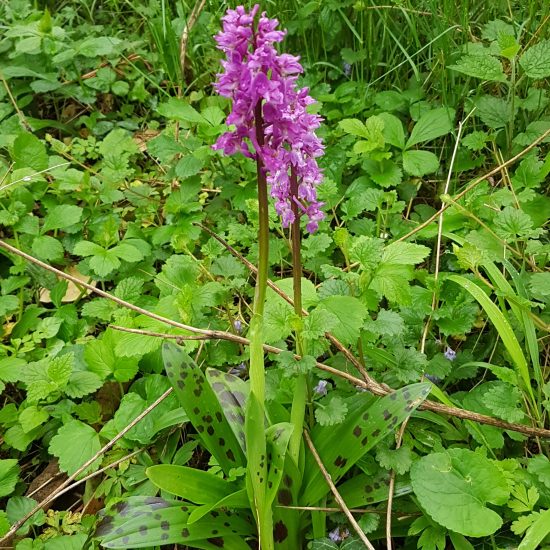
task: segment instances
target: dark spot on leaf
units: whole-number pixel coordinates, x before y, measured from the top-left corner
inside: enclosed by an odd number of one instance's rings
[[[356,426],[353,431],[353,435],[356,437],[360,437],[360,436],[362,432],[361,428],[358,426]]]
[[[219,512],[215,510],[211,512],[212,517],[217,518],[219,516]]]
[[[365,413],[364,413],[362,417],[364,421],[367,421],[369,418],[369,413],[367,412]]]
[[[228,383],[232,383],[234,379],[233,376],[227,373],[226,372],[224,376],[225,379]]]
[[[129,542],[129,536],[124,536],[122,539],[123,544],[128,544]]]
[[[222,422],[223,418],[221,413],[220,412],[216,412],[215,414],[216,418],[218,421],[218,422]]]
[[[115,530],[115,534],[119,535],[123,534],[124,530],[122,527],[120,527]]]
[[[158,514],[158,513],[154,515],[154,517],[156,520],[160,520],[162,518],[161,514]]]
[[[218,530],[214,529],[213,531],[212,529],[212,534],[214,535],[218,534]]]
[[[147,526],[143,525],[139,527],[139,532],[142,536],[146,536],[147,534]]]
[[[211,425],[207,427],[207,432],[211,437],[214,433],[214,429]]]
[[[182,537],[186,538],[189,537],[189,530],[187,528],[183,528],[181,533]]]
[[[188,373],[186,371],[182,370],[180,372],[180,377],[183,381],[186,377],[187,379]]]
[[[343,467],[346,465],[347,461],[348,460],[340,455],[339,455],[334,462],[334,465],[338,467]]]
[[[100,523],[98,526],[96,531],[98,535],[104,535],[110,533],[112,530],[112,525],[110,525],[114,522],[114,518],[111,516],[106,516]]]
[[[403,395],[404,399],[409,400],[411,396],[410,397],[410,392],[408,390],[404,390],[403,393]]]
[[[234,398],[240,403],[244,403],[245,399],[245,397],[243,393],[239,391],[234,391],[233,394]]]
[[[361,444],[363,446],[365,446],[368,442],[368,436],[366,436],[362,439]]]
[[[288,535],[288,530],[286,526],[282,521],[279,521],[275,524],[273,533],[274,539],[275,541],[279,543],[283,542],[287,537]]]
[[[186,506],[181,506],[181,508],[180,508],[183,512],[187,512],[188,511],[188,507]]]
[[[373,487],[370,485],[366,485],[365,488],[365,492],[369,493],[373,491]]]
[[[279,490],[277,498],[279,503],[286,506],[290,505],[292,501],[292,496],[289,490],[285,489],[280,489],[282,490]]]
[[[182,380],[178,380],[177,383],[178,388],[183,389],[185,385],[183,381]]]
[[[193,392],[196,397],[200,397],[202,393],[202,386],[198,386]]]
[[[221,447],[225,446],[225,439],[223,438],[219,438],[218,443],[220,447],[221,445]]]
[[[272,481],[268,481],[268,487],[270,490],[273,486],[273,485]]]
[[[383,411],[383,416],[386,421],[391,417],[391,414],[387,409]]]
[[[171,369],[173,368],[173,364],[169,361],[166,361],[165,366],[166,368]]]
[[[380,429],[377,429],[373,431],[372,435],[373,437],[377,437],[379,436],[381,432],[380,433]]]
[[[163,533],[160,538],[162,539],[160,540],[167,540],[169,538],[169,534],[167,533]]]
[[[378,482],[376,482],[373,484],[375,489],[379,489],[380,487],[380,483]]]
[[[203,421],[205,421],[207,423],[212,423],[212,417],[210,415],[206,415],[202,417]]]
[[[161,522],[161,529],[164,530],[168,530],[170,528],[170,524],[167,520]]]
[[[197,426],[197,430],[199,433],[203,433],[204,431],[204,426],[200,425]]]
[[[197,415],[200,413],[200,409],[198,407],[194,407],[193,409],[193,413]]]
[[[219,537],[212,537],[214,538],[209,538],[206,540],[214,546],[222,548],[224,547],[224,542],[223,538]]]
[[[235,462],[235,458],[234,454],[231,449],[229,449],[226,451],[226,455],[229,460],[233,462]]]
[[[219,397],[220,401],[231,404],[233,400],[232,395],[229,391],[225,391],[225,390],[220,392]]]
[[[230,523],[228,522],[224,522],[224,526],[226,527],[230,527]]]
[[[368,497],[365,499],[367,503],[372,503],[374,501],[374,497]]]
[[[390,399],[394,401],[396,400],[397,396],[398,395],[394,392],[390,394]]]
[[[292,478],[290,476],[286,475],[285,475],[283,480],[285,485],[289,488],[292,486],[293,482]]]
[[[215,369],[210,369],[208,373],[212,378],[216,377],[216,378],[220,376],[222,374],[219,370]]]
[[[211,386],[214,391],[218,393],[219,392],[223,391],[225,388],[224,384],[220,382],[216,382],[211,384]]]

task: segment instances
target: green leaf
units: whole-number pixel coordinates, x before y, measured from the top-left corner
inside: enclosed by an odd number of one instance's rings
[[[127,243],[123,242],[108,251],[115,254],[119,258],[123,260],[131,263],[141,261],[144,257],[143,253],[136,247]]]
[[[446,134],[452,130],[454,121],[455,113],[453,109],[441,107],[428,111],[422,115],[414,127],[406,144],[407,149],[418,143],[429,141]]]
[[[421,403],[429,393],[431,384],[412,384],[382,398],[374,398],[365,394],[359,394],[347,401],[348,413],[344,422],[336,426],[315,426],[311,436],[322,461],[335,483],[369,450],[390,433],[394,432],[396,426],[409,416]],[[305,464],[302,500],[305,505],[316,503],[329,491],[323,480],[322,475],[311,454],[307,454]]]
[[[546,39],[541,41],[527,49],[520,58],[519,63],[529,78],[538,79],[546,78],[550,76],[550,40]]]
[[[525,414],[521,408],[522,395],[518,388],[504,382],[495,382],[491,388],[484,393],[484,402],[494,415],[508,422],[520,422],[524,419]]]
[[[58,205],[50,209],[45,219],[42,231],[45,232],[58,229],[63,229],[68,228],[80,222],[83,213],[83,209],[80,206],[64,204],[65,205]]]
[[[472,55],[463,55],[455,65],[450,65],[449,68],[466,75],[484,80],[500,82],[507,82],[507,78],[503,70],[501,62],[494,56],[487,54],[476,54]]]
[[[332,426],[343,422],[347,413],[348,409],[347,405],[341,397],[335,396],[331,396],[329,399],[323,400],[317,403],[317,407],[315,411],[315,417],[318,423],[322,426]]]
[[[367,310],[365,305],[355,297],[345,296],[331,296],[322,300],[318,307],[324,309],[335,316],[338,320],[338,324],[334,327],[332,332],[335,337],[343,343],[348,345],[356,342],[358,338],[365,319],[367,315]]]
[[[28,133],[20,133],[13,142],[11,156],[14,162],[13,170],[29,167],[37,171],[45,170],[48,166],[48,157],[45,146],[42,141],[32,134]]]
[[[5,316],[9,313],[13,312],[19,308],[19,300],[17,296],[13,295],[8,295],[4,296],[0,296],[0,316]],[[1,376],[1,368],[0,371],[0,379],[2,379]]]
[[[119,53],[120,48],[116,47],[122,42],[120,39],[113,37],[100,36],[98,37],[91,37],[87,38],[80,43],[77,48],[78,53],[83,56],[93,58],[98,57],[109,56],[115,53]]]
[[[188,178],[197,174],[201,171],[204,166],[204,162],[193,155],[186,155],[178,161],[175,167],[175,172],[178,177],[183,180]]]
[[[412,465],[411,478],[414,491],[421,505],[436,522],[451,530],[467,536],[478,537],[491,535],[499,529],[503,522],[500,516],[485,505],[489,503],[499,505],[503,504],[508,500],[509,492],[508,484],[501,470],[485,457],[466,449],[452,448],[445,452],[433,453],[423,457]]]
[[[383,135],[385,142],[390,144],[400,149],[404,149],[405,145],[405,136],[401,120],[394,115],[387,113],[381,113],[378,117],[383,123]]]
[[[550,509],[540,512],[539,516],[531,525],[528,529],[524,538],[518,547],[518,550],[535,550],[541,547],[540,545],[550,532]]]
[[[70,475],[74,474],[81,466],[95,455],[100,450],[101,446],[99,436],[95,430],[89,426],[77,420],[70,420],[59,429],[57,434],[51,439],[48,451],[59,459],[60,469]],[[78,477],[80,477],[95,470],[101,462],[101,457],[99,457]]]
[[[493,129],[498,129],[506,126],[510,121],[512,116],[511,105],[502,98],[487,95],[485,95],[475,100],[476,109],[474,114],[481,119],[484,124]]]
[[[234,483],[230,483],[211,473],[194,468],[169,464],[153,465],[146,470],[146,474],[153,484],[162,490],[196,504],[203,504],[214,503],[238,490],[238,486]]]
[[[6,508],[7,517],[11,524],[23,518],[25,515],[33,510],[37,503],[34,499],[22,496],[16,496],[9,499]],[[45,524],[46,517],[43,510],[39,510],[18,529],[16,533],[18,535],[25,535],[33,525],[38,526]]]
[[[360,263],[362,269],[371,270],[378,266],[382,258],[383,244],[383,240],[378,238],[361,235],[356,239],[354,239],[350,252],[350,257],[352,261]]]
[[[164,117],[182,122],[197,123],[199,124],[207,122],[204,117],[183,99],[175,98],[170,98],[169,100],[158,107],[157,112]]]
[[[102,386],[103,382],[102,378],[95,373],[80,370],[73,372],[67,384],[64,389],[64,393],[73,398],[79,398],[92,393],[99,389]]]
[[[382,256],[382,262],[387,264],[404,265],[414,265],[423,261],[430,254],[430,249],[425,246],[401,241],[401,242],[396,241],[385,247]]]
[[[432,152],[420,150],[409,150],[403,152],[403,168],[405,172],[416,177],[423,177],[424,175],[436,172],[439,168],[439,161],[436,155]]]
[[[411,266],[407,265],[391,264],[382,263],[378,268],[370,284],[369,288],[375,291],[379,296],[387,298],[391,302],[403,305],[409,304],[411,300],[409,282],[413,275]]]
[[[102,248],[102,251],[90,258],[90,266],[96,274],[102,277],[105,277],[111,273],[121,265],[115,249],[107,250]]]
[[[0,461],[0,497],[4,497],[7,496],[13,492],[19,478],[20,468],[16,459],[4,459]]]
[[[80,241],[73,247],[73,252],[75,255],[84,256],[84,257],[89,256],[100,254],[104,252],[104,248],[97,244],[89,241]]]
[[[538,478],[539,481],[549,489],[550,489],[550,460],[546,456],[542,455],[538,455],[528,460],[527,470]]]
[[[32,247],[33,254],[37,256],[40,259],[54,262],[63,259],[64,255],[64,249],[60,241],[53,237],[46,235],[38,236],[33,240]]]
[[[22,410],[19,415],[19,421],[24,432],[27,433],[31,431],[44,423],[49,418],[49,414],[44,408],[38,408],[36,405],[32,405]]]

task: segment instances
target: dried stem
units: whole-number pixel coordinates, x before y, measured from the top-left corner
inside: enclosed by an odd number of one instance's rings
[[[315,460],[337,503],[340,507],[342,511],[347,517],[350,524],[367,548],[371,550],[376,550],[370,542],[350,511],[337,489],[323,463],[306,429],[304,431],[304,435],[307,445]]]

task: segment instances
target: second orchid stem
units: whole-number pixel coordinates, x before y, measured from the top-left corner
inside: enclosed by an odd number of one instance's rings
[[[293,289],[294,311],[298,318],[297,327],[295,332],[296,338],[296,353],[302,357],[306,354],[302,334],[302,305],[301,282],[302,276],[301,253],[300,212],[296,201],[298,196],[298,183],[296,174],[292,168],[290,178],[292,203],[291,207],[294,215],[294,220],[291,227],[292,257],[293,271]],[[293,432],[290,439],[289,446],[290,455],[296,465],[299,465],[299,458],[304,424],[307,390],[307,374],[297,374],[292,404],[290,421],[293,426]]]

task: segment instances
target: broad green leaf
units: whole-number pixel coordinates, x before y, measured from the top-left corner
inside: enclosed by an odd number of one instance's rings
[[[44,423],[48,419],[50,415],[45,409],[37,407],[36,405],[32,405],[22,410],[19,415],[19,421],[24,432],[27,433],[31,431]]]
[[[235,484],[224,480],[214,474],[194,468],[169,464],[161,464],[148,467],[145,473],[153,483],[162,490],[196,504],[207,504],[214,503],[227,496],[234,493],[238,488]]]
[[[4,497],[10,495],[14,490],[19,477],[20,469],[16,459],[4,459],[0,461],[0,497]]]
[[[267,455],[270,459],[267,465],[267,479],[266,506],[271,506],[274,502],[276,495],[279,499],[286,500],[285,491],[291,497],[292,482],[288,482],[291,478],[287,475],[284,479],[283,487],[280,487],[284,472],[284,466],[290,438],[294,428],[292,424],[288,423],[280,423],[270,426],[266,431],[266,445]]]
[[[364,123],[359,120],[354,118],[344,119],[338,122],[338,126],[345,132],[354,136],[363,138],[368,139],[369,135],[365,126]]]
[[[404,149],[405,145],[405,136],[401,120],[394,115],[387,113],[381,113],[378,117],[383,123],[383,135],[386,143],[388,143],[400,149]]]
[[[325,309],[336,317],[339,322],[332,330],[333,335],[344,344],[350,344],[356,342],[368,312],[365,305],[359,299],[349,296],[329,296],[321,301],[319,308]]]
[[[73,247],[73,254],[81,256],[88,256],[100,254],[104,251],[104,248],[97,244],[89,241],[80,241]]]
[[[183,180],[195,175],[199,173],[202,169],[205,163],[193,155],[186,155],[178,161],[175,167],[175,172],[178,178]]]
[[[32,244],[32,252],[40,259],[53,262],[62,260],[64,256],[64,249],[60,241],[53,237],[46,235],[35,237]]]
[[[430,151],[418,150],[408,150],[403,152],[403,167],[404,171],[413,176],[418,177],[422,177],[428,174],[436,172],[439,168],[439,161],[436,155]]]
[[[411,265],[406,265],[382,263],[377,269],[371,282],[369,288],[375,291],[381,297],[385,297],[391,302],[398,303],[403,306],[409,304],[411,300],[409,282],[413,275],[413,271]]]
[[[518,547],[518,550],[535,550],[541,547],[540,545],[550,532],[550,510],[543,510],[540,514],[527,530],[526,535]]]
[[[179,544],[209,550],[224,548],[231,550],[250,550],[248,546],[241,537],[253,536],[255,529],[247,516],[225,510],[221,510],[210,513],[194,523],[188,523],[189,516],[197,507],[182,505],[182,501],[166,500],[160,498],[135,496],[118,503],[103,513],[104,517],[97,527],[94,536],[100,540],[102,548],[149,548],[156,545]]]
[[[91,37],[87,38],[80,43],[77,48],[77,52],[81,55],[92,58],[98,57],[109,56],[115,53],[118,55],[120,48],[117,46],[122,42],[120,39],[113,37],[99,36],[97,37]]]
[[[455,113],[453,109],[441,107],[428,111],[422,115],[414,127],[406,144],[407,149],[418,143],[429,141],[449,133],[453,128]]]
[[[507,82],[507,78],[503,70],[502,63],[494,56],[488,54],[463,55],[455,65],[450,65],[449,68],[466,75],[484,80],[499,82]]]
[[[17,296],[13,295],[7,295],[5,296],[0,296],[0,316],[4,316],[18,309],[19,307],[19,300]],[[2,370],[0,366],[0,379],[2,379]]]
[[[122,242],[117,245],[108,251],[115,254],[119,258],[125,261],[133,263],[142,260],[144,256],[140,250],[133,245]]]
[[[95,455],[100,450],[101,446],[98,433],[91,427],[77,420],[70,420],[59,429],[57,434],[51,439],[48,451],[59,459],[60,469],[70,475],[74,474],[81,466]],[[79,477],[80,477],[95,470],[99,465],[102,457],[98,457]]]
[[[466,449],[453,448],[443,452],[429,454],[414,463],[411,472],[411,479],[414,491],[421,505],[436,522],[451,530],[467,536],[478,537],[491,535],[499,529],[503,522],[501,517],[494,511],[485,505],[489,504],[502,505],[508,500],[509,487],[505,477],[501,470],[485,457]]]
[[[13,143],[11,154],[14,164],[13,169],[16,170],[22,168],[29,167],[37,171],[45,170],[48,166],[48,157],[44,143],[31,133],[20,133],[16,138]]]
[[[498,129],[506,126],[512,117],[511,104],[504,99],[488,95],[484,95],[475,100],[476,109],[474,112],[475,116],[479,117],[484,124],[493,129]]]
[[[166,372],[179,400],[207,450],[214,456],[226,474],[233,468],[245,465],[244,454],[240,444],[227,421],[216,395],[207,381],[204,375],[191,358],[179,346],[169,342],[163,345],[162,352]]]
[[[12,524],[21,519],[28,513],[30,513],[35,507],[37,503],[34,499],[22,496],[17,496],[9,498],[6,508],[6,512],[8,520]],[[43,510],[39,510],[18,529],[16,533],[18,535],[22,535],[26,534],[31,526],[40,526],[45,523],[46,517]]]
[[[358,394],[348,401],[349,410],[345,422],[339,425],[326,427],[316,426],[312,432],[312,439],[323,463],[335,483],[369,450],[390,433],[421,404],[430,391],[430,384],[413,384],[384,397],[375,399],[365,394]],[[312,456],[308,453],[305,466],[302,499],[305,504],[317,502],[328,492],[328,488]]]
[[[167,118],[181,122],[198,123],[203,123],[207,122],[202,115],[184,100],[179,98],[171,98],[166,102],[161,104],[157,109],[158,113]]]
[[[247,489],[239,489],[239,490],[224,497],[217,501],[200,506],[197,506],[191,513],[188,519],[188,523],[194,523],[213,510],[217,510],[221,508],[228,509],[250,509],[250,504],[246,490]]]
[[[382,262],[387,264],[414,265],[422,262],[430,253],[430,249],[425,246],[401,241],[397,241],[385,247],[382,254]]]
[[[81,220],[83,211],[81,207],[74,205],[62,204],[64,205],[58,205],[50,209],[45,219],[42,231],[45,232],[58,229],[64,229],[76,224]]]
[[[111,273],[121,265],[115,249],[108,250],[104,249],[102,251],[90,258],[90,266],[94,271],[95,273],[101,277],[105,277]]]
[[[550,76],[550,40],[546,39],[541,41],[527,49],[520,58],[519,63],[529,78],[538,79],[546,78]]]
[[[82,370],[78,370],[73,372],[67,384],[64,389],[64,393],[73,398],[79,398],[91,394],[100,388],[103,383],[103,379],[95,373]]]

